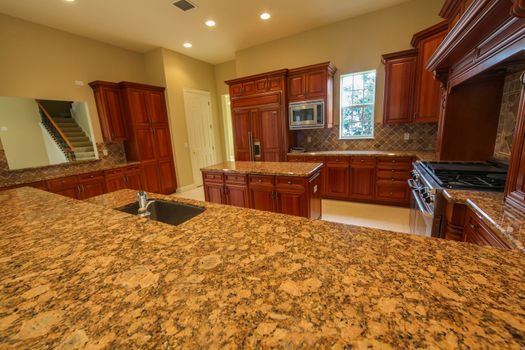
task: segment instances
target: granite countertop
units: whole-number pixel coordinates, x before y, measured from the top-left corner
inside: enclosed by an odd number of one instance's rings
[[[443,193],[445,198],[450,202],[463,203],[472,209],[478,216],[485,223],[497,234],[511,246],[525,252],[525,214],[505,202],[503,193],[499,192],[489,192],[445,189]]]
[[[88,173],[113,169],[136,165],[141,163],[138,161],[132,161],[119,164],[104,164],[97,160],[93,160],[89,161],[84,161],[72,163],[66,163],[55,166],[63,166],[63,168],[57,168],[58,170],[52,174],[45,176],[46,175],[41,176],[37,179],[35,179],[33,174],[25,169],[11,170],[12,173],[21,172],[11,180],[7,181],[0,181],[0,188],[5,187],[16,186],[36,182],[50,180],[67,176],[79,175]],[[89,168],[78,169],[77,166],[85,166],[89,166]],[[66,165],[70,165],[70,167],[66,167]]]
[[[260,162],[238,161],[236,162],[225,162],[202,168],[201,171],[215,171],[248,174],[273,175],[307,177],[313,174],[320,169],[324,165],[321,163],[312,163],[290,162]]]
[[[369,150],[333,150],[331,151],[319,151],[299,153],[288,153],[288,155],[295,155],[318,156],[327,156],[331,155],[342,156],[400,156],[398,157],[407,156],[411,156],[416,157],[420,160],[431,161],[436,160],[436,156],[434,152],[414,151],[391,151]]]
[[[0,347],[5,348],[237,348],[376,348],[505,349],[525,347],[525,260],[520,252],[331,223],[297,217],[162,196],[150,195],[207,207],[204,213],[177,227],[147,220],[110,209],[135,200],[135,192],[128,190],[111,193],[83,202],[30,188],[20,188],[0,193],[3,209],[0,213],[0,281]]]

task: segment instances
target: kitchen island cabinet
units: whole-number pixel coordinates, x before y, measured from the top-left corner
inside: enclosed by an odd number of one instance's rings
[[[226,162],[201,169],[203,176],[205,199],[209,202],[231,205],[316,219],[321,218],[322,164],[312,163],[260,162]]]

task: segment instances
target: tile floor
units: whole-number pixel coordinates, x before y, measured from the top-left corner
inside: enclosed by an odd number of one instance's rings
[[[405,208],[389,206],[332,200],[323,200],[322,203],[323,220],[353,225],[370,227],[399,232],[409,233],[409,209]],[[176,196],[197,200],[204,200],[204,194],[202,186],[182,193],[177,193]]]

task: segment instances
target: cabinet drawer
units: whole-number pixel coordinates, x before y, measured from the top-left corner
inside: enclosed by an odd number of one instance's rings
[[[410,178],[410,171],[401,169],[379,169],[377,172],[377,177],[378,179],[389,180],[406,180]]]
[[[305,186],[305,181],[303,178],[285,177],[276,177],[276,185],[280,186],[284,186],[292,188],[292,187],[295,188],[299,187],[304,188]]]
[[[287,157],[287,161],[290,162],[304,162],[306,159],[306,157],[301,155],[288,155]]]
[[[473,211],[469,209],[465,223],[464,232],[464,241],[475,244],[485,246],[491,246],[496,248],[507,249],[509,248],[508,244],[506,243],[484,223]]]
[[[70,177],[65,177],[57,179],[49,180],[48,182],[49,186],[48,186],[51,191],[58,191],[73,188],[77,186],[78,182],[78,177],[76,176],[68,176]]]
[[[376,162],[375,157],[351,157],[351,164],[354,165],[360,165],[375,166]]]
[[[79,181],[80,182],[90,181],[95,180],[103,180],[104,177],[104,173],[102,172],[95,172],[91,173],[78,175]]]
[[[392,181],[378,180],[376,184],[376,198],[380,200],[394,201],[399,202],[406,201],[408,193],[408,187],[405,181]]]
[[[304,162],[311,163],[324,163],[325,159],[325,157],[321,156],[305,156],[304,158]]]
[[[239,184],[246,184],[247,180],[247,176],[246,175],[234,174],[227,174],[226,173],[225,178],[226,183]]]
[[[402,169],[411,170],[412,168],[412,161],[413,161],[411,157],[378,157],[377,162],[377,167],[381,169]]]
[[[134,166],[129,166],[126,168],[125,169],[126,172],[141,172],[141,169],[140,165],[132,165]]]
[[[117,168],[113,169],[105,170],[104,173],[105,176],[116,176],[121,174],[125,172],[125,168]]]
[[[250,185],[255,184],[268,184],[273,185],[274,183],[274,178],[273,176],[257,175],[250,175],[249,177],[249,181]]]
[[[221,173],[206,172],[203,176],[204,176],[204,181],[207,182],[213,182],[217,183],[218,182],[223,182],[223,174]]]
[[[337,163],[344,164],[348,165],[350,162],[350,157],[338,156],[328,156],[325,158],[327,163]]]

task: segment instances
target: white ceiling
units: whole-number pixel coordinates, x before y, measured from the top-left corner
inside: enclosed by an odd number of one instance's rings
[[[70,3],[63,0],[0,0],[0,12],[30,21],[87,37],[139,52],[146,52],[157,47],[164,47],[213,64],[220,63],[233,59],[236,51],[355,16],[401,3],[408,0],[190,0],[199,7],[185,13],[172,5],[173,0],[76,0]],[[264,11],[271,12],[272,18],[267,21],[260,20],[258,15]],[[217,23],[216,28],[208,28],[203,23],[208,19],[214,19]],[[182,45],[186,40],[193,44],[192,49],[186,49]]]

